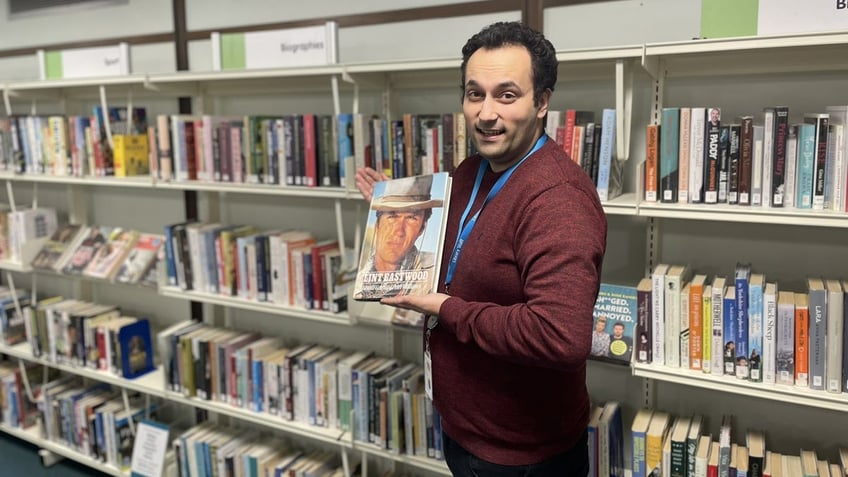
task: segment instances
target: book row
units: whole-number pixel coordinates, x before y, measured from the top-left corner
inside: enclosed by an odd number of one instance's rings
[[[835,393],[848,392],[848,336],[845,324],[848,319],[847,289],[848,282],[834,279],[807,278],[805,292],[780,290],[776,282],[768,281],[762,273],[753,272],[751,265],[739,263],[730,277],[716,276],[711,280],[704,274],[697,273],[687,265],[658,264],[650,277],[643,279],[638,286],[637,327],[638,344],[635,358],[637,362],[658,364],[675,368],[686,368],[716,375],[734,375],[739,378],[767,384],[789,384]]]
[[[157,115],[149,125],[145,108],[134,108],[130,121],[125,107],[111,107],[105,117],[99,105],[90,116],[11,116],[0,120],[0,170],[21,173],[63,176],[119,176],[149,175],[162,180],[277,184],[293,186],[342,186],[345,182],[345,161],[351,157],[353,167],[370,166],[396,177],[452,170],[464,158],[471,147],[465,132],[464,116],[460,113],[428,114],[404,114],[401,120],[390,120],[377,116],[345,113],[337,115],[301,114],[270,116]]]
[[[117,306],[98,304],[56,296],[41,300],[33,307],[28,306],[23,309],[25,338],[30,345],[34,357],[44,359],[52,363],[71,365],[109,372],[127,379],[132,379],[152,371],[154,367],[151,330],[149,319],[123,315]]]
[[[665,412],[646,408],[638,411],[632,423],[632,477],[663,476],[698,477],[723,476],[752,477],[801,477],[814,476],[843,477],[848,460],[848,448],[840,448],[840,463],[831,463],[819,459],[815,450],[801,448],[798,454],[782,454],[768,450],[764,432],[752,429],[745,430],[745,444],[732,442],[733,416],[723,415],[715,440],[705,420],[701,415],[675,417]]]
[[[546,130],[548,135],[553,138],[572,160],[582,167],[585,172],[591,177],[596,186],[601,201],[607,201],[620,195],[623,189],[623,164],[616,158],[616,109],[602,109],[600,121],[596,121],[595,112],[573,109],[548,111],[546,122]]]
[[[146,147],[146,141],[130,140],[138,135],[146,135],[148,128],[145,108],[134,108],[130,115],[126,107],[112,107],[105,110],[99,106],[94,106],[91,115],[66,117],[57,115],[42,116],[34,115],[30,116],[14,115],[0,119],[0,170],[23,174],[45,174],[61,176],[107,176],[116,175],[116,159],[123,165],[131,167],[138,159],[128,160],[127,156],[139,156],[142,147]],[[140,156],[145,160],[139,166],[147,166],[147,156]]]
[[[765,107],[761,118],[747,115],[723,122],[720,107],[672,107],[662,109],[661,124],[648,125],[646,129],[645,200],[650,202],[723,204],[820,210],[846,211],[846,190],[848,186],[848,138],[844,130],[848,120],[848,106],[829,106],[825,112],[805,113],[801,122],[791,122],[788,106]]]
[[[176,458],[179,475],[185,477],[195,477],[240,475],[246,477],[343,477],[345,474],[337,451],[304,451],[292,449],[284,440],[244,430],[220,426],[207,421],[192,427],[173,438],[172,445]],[[348,466],[354,476],[358,472],[359,463],[356,456],[351,456]]]
[[[160,249],[164,240],[163,235],[151,234],[112,226],[96,225],[62,224],[44,243],[29,265],[36,269],[48,270],[69,275],[79,275],[122,283],[155,286],[157,281],[156,266]]]
[[[343,269],[344,258],[336,240],[317,240],[309,231],[291,230],[260,231],[255,226],[192,222],[166,225],[165,230],[165,261],[168,285],[190,290],[306,309],[323,310],[337,313],[347,310],[347,295],[349,284]],[[349,250],[347,258],[352,268],[354,261],[353,252]]]
[[[155,418],[157,407],[155,403],[146,404],[142,397],[135,395],[124,401],[121,394],[102,383],[87,385],[78,377],[59,377],[58,372],[33,363],[20,366],[3,361],[0,365],[0,379],[3,395],[2,421],[10,427],[24,429],[38,425],[43,438],[74,450],[84,455],[123,470],[129,469],[134,441],[133,424],[144,418]]]
[[[440,419],[424,392],[424,371],[422,366],[376,355],[372,352],[346,350],[315,344],[286,346],[280,337],[263,337],[258,333],[208,327],[195,322],[184,322],[158,333],[157,340],[168,389],[189,397],[219,402],[290,421],[351,432],[355,441],[374,444],[393,453],[438,458],[442,457]]]

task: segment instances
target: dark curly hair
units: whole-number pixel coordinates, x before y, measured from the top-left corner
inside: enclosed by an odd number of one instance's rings
[[[494,49],[506,46],[523,46],[530,52],[534,86],[534,102],[537,106],[545,90],[553,91],[557,78],[557,69],[558,63],[553,45],[542,34],[519,22],[497,22],[486,27],[470,38],[462,48],[461,87],[464,97],[466,69],[469,58],[480,48],[489,49]]]

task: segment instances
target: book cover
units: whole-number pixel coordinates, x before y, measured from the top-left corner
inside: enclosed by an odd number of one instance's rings
[[[763,322],[762,363],[762,376],[764,384],[775,384],[776,380],[777,321],[778,309],[778,295],[777,284],[773,282],[767,282],[763,294],[763,311],[764,309]]]
[[[592,336],[591,358],[625,364],[629,364],[633,353],[633,347],[636,324],[637,304],[637,293],[635,287],[624,286],[602,283],[594,306],[593,315],[595,326]]]
[[[119,228],[113,228],[108,235],[108,241],[102,245],[83,271],[83,275],[104,279],[110,279],[117,270],[117,268],[122,262],[137,239],[138,232]]]
[[[97,254],[101,247],[108,241],[108,237],[112,229],[111,227],[97,226],[85,227],[85,236],[78,246],[72,253],[67,264],[63,267],[62,272],[66,274],[74,275],[78,275],[82,273]]]
[[[369,212],[358,270],[353,292],[354,300],[377,301],[381,298],[409,294],[427,294],[436,290],[444,238],[444,233],[450,189],[450,178],[447,173],[439,173],[427,176],[415,176],[378,182],[375,186]]]
[[[157,257],[159,250],[163,243],[164,237],[160,235],[141,233],[115,275],[115,280],[121,283],[137,283],[156,262]]]
[[[154,369],[153,363],[152,340],[149,322],[146,318],[144,318],[122,326],[118,332],[118,337],[121,372],[122,376],[127,379],[133,379],[146,373]]]
[[[33,268],[52,270],[58,270],[64,265],[63,261],[66,260],[77,239],[83,236],[79,233],[82,226],[74,224],[66,224],[59,227],[47,242],[43,246],[41,250],[36,256],[31,263]]]
[[[653,414],[653,410],[649,408],[644,408],[639,410],[634,418],[631,426],[632,444],[632,464],[631,468],[633,477],[647,477],[648,473],[646,470],[646,439],[649,425]]]

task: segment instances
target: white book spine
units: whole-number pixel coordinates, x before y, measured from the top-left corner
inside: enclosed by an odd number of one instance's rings
[[[763,384],[774,384],[776,380],[775,368],[776,364],[776,344],[777,322],[777,306],[776,287],[769,284],[766,288],[763,298],[764,317],[763,330],[763,343],[762,368]]]
[[[653,341],[652,345],[653,359],[653,363],[658,364],[665,364],[665,347],[664,318],[665,314],[664,309],[665,284],[664,269],[657,272],[656,270],[652,276],[652,299],[653,303],[652,314],[652,325]]]
[[[762,207],[769,208],[772,204],[772,171],[774,159],[775,114],[775,108],[768,108],[765,110],[764,121],[763,154],[762,169]]]
[[[703,202],[703,197],[702,193],[703,185],[704,137],[705,139],[705,122],[706,108],[700,107],[692,107],[691,112],[690,147],[689,166],[689,202]]]
[[[843,315],[844,295],[841,284],[836,280],[827,282],[827,311],[826,358],[825,368],[826,372],[827,391],[831,393],[842,393],[843,349]]]

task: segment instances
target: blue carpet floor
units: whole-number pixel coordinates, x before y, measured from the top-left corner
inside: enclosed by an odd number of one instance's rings
[[[0,477],[103,477],[107,475],[67,459],[63,460],[49,468],[43,467],[39,456],[37,447],[27,442],[4,433],[0,433]]]

